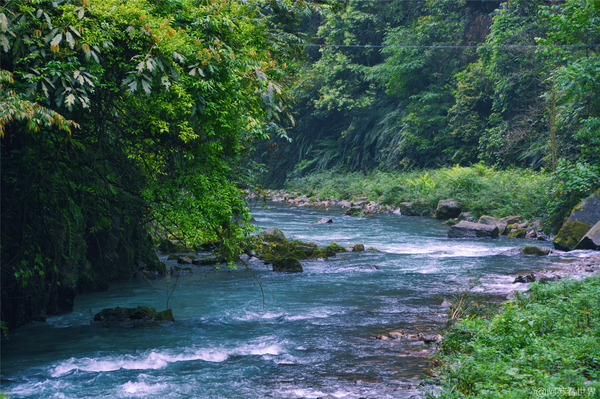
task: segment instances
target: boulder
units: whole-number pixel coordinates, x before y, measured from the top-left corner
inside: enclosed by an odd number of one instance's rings
[[[526,229],[524,228],[515,228],[517,229],[512,229],[512,230],[508,235],[508,237],[515,238],[525,238],[526,236]]]
[[[365,250],[364,245],[362,244],[355,244],[353,247],[353,252],[361,252]]]
[[[273,271],[277,272],[281,272],[294,273],[303,272],[302,266],[300,262],[297,258],[291,257],[284,257],[282,258],[277,258],[272,260],[273,266]]]
[[[485,215],[481,216],[477,223],[493,226],[498,226],[499,230],[499,234],[504,234],[505,229],[506,231],[507,224],[506,222],[500,219],[489,216]]]
[[[523,248],[522,253],[526,255],[530,255],[545,256],[549,254],[550,253],[550,249],[536,246],[527,246]]]
[[[352,216],[358,215],[360,214],[362,209],[360,208],[354,207],[352,207],[345,211],[345,215]]]
[[[430,208],[428,203],[424,202],[403,202],[399,204],[399,210],[402,215],[407,216],[424,216],[430,214],[431,212]]]
[[[499,220],[508,225],[509,225],[521,222],[522,221],[522,217],[518,215],[516,216],[507,216],[499,219]]]
[[[555,238],[553,242],[555,248],[561,250],[568,251],[574,249],[584,237],[588,231],[600,221],[600,189],[593,194],[585,199],[575,207]]]
[[[536,277],[534,273],[533,272],[528,274],[518,276],[513,282],[513,284],[516,283],[528,283],[536,281]]]
[[[574,249],[585,249],[600,250],[600,220],[589,230],[577,245]]]
[[[499,234],[499,230],[497,226],[493,226],[482,224],[469,222],[465,221],[462,221],[457,224],[451,227],[448,233],[448,238],[473,238],[480,237],[497,238]]]
[[[465,220],[471,222],[476,222],[477,220],[476,218],[472,216],[470,212],[460,212],[462,213],[458,216],[458,220],[460,221]]]
[[[323,224],[332,223],[333,221],[332,219],[328,218],[322,218],[320,219],[314,223],[312,224]]]
[[[285,236],[281,230],[276,227],[272,227],[259,233],[258,235],[262,240],[270,242],[283,241],[286,239]]]
[[[457,218],[461,213],[461,208],[463,204],[457,201],[450,199],[446,199],[444,200],[439,200],[437,208],[435,214],[435,218],[444,220],[452,218]]]
[[[94,321],[101,321],[103,324],[113,322],[125,322],[137,320],[154,321],[175,321],[172,313],[172,309],[168,309],[157,313],[156,308],[152,308],[144,306],[139,306],[136,308],[121,308],[121,307],[102,309],[104,310],[94,315]]]

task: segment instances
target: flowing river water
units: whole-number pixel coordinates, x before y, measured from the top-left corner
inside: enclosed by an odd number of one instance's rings
[[[423,397],[417,382],[427,376],[427,347],[418,340],[375,340],[376,335],[398,329],[416,333],[438,331],[446,321],[441,297],[453,294],[475,276],[483,277],[477,289],[491,295],[505,296],[511,290],[525,286],[512,283],[516,273],[538,269],[585,254],[581,251],[542,258],[507,253],[532,242],[502,237],[498,239],[446,239],[448,227],[431,218],[383,214],[370,218],[345,217],[341,209],[324,210],[291,208],[274,202],[252,210],[259,228],[279,227],[288,237],[327,245],[334,241],[343,246],[359,243],[382,251],[348,252],[331,259],[303,261],[304,273],[293,274],[275,273],[260,262],[249,263],[265,290],[264,303],[260,288],[248,271],[194,267],[192,273],[113,283],[108,291],[77,295],[74,312],[19,328],[2,341],[2,390],[15,398],[311,398],[326,396],[341,398],[398,398]],[[156,326],[134,327],[128,325],[104,327],[90,321],[102,308],[148,306],[165,309],[168,301],[177,321]],[[312,225],[320,217],[334,218],[332,224]],[[172,296],[168,300],[168,288],[174,288]],[[177,263],[163,259],[169,267]],[[544,247],[551,243],[535,242]]]

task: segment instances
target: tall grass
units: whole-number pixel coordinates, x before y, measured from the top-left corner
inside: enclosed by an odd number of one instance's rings
[[[444,399],[473,398],[528,398],[545,397],[566,398],[571,397],[600,398],[600,275],[580,281],[567,279],[551,284],[532,283],[527,297],[520,296],[515,300],[505,303],[501,311],[495,316],[475,317],[462,320],[446,333],[436,360],[443,365],[435,371],[441,384],[441,391],[435,397]]]
[[[401,202],[424,201],[434,210],[439,200],[450,198],[463,202],[467,210],[478,216],[485,214],[498,217],[518,214],[524,217],[542,217],[546,208],[552,180],[551,174],[523,169],[498,170],[478,164],[471,167],[455,167],[432,170],[404,172],[383,172],[377,171],[366,174],[356,173],[341,173],[335,170],[325,171],[287,181],[285,187],[287,191],[319,198],[320,200],[331,199],[350,199],[364,197],[388,205],[397,205]]]

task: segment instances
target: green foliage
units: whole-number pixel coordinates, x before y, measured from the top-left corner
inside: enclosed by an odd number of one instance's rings
[[[564,389],[583,390],[582,396],[595,397],[600,387],[598,383],[600,361],[600,316],[597,311],[600,301],[600,278],[594,276],[581,281],[568,280],[552,284],[533,283],[527,296],[520,294],[516,300],[505,303],[501,311],[493,317],[475,317],[462,320],[445,335],[438,357],[443,365],[435,372],[443,385],[438,398],[499,398],[503,397],[522,398],[538,396],[540,390]]]
[[[548,225],[552,232],[557,233],[565,219],[579,202],[593,193],[600,187],[600,170],[598,166],[583,162],[577,162],[573,163],[569,162],[564,159],[559,159],[558,166],[553,181],[550,199],[547,206],[548,212]]]
[[[525,169],[497,170],[478,164],[471,167],[456,166],[434,170],[399,172],[344,173],[334,170],[319,172],[301,178],[291,179],[286,182],[286,189],[299,194],[313,193],[322,200],[331,199],[351,199],[365,196],[377,202],[396,206],[401,202],[425,201],[431,209],[435,209],[439,200],[452,198],[465,204],[465,208],[477,216],[485,214],[500,217],[517,214],[526,217],[541,217],[547,201],[547,194],[554,179],[549,174]]]
[[[0,8],[0,50],[2,57],[0,128],[2,151],[2,318],[12,327],[31,319],[31,312],[52,312],[64,286],[74,290],[106,288],[109,281],[130,276],[140,264],[152,271],[161,271],[148,234],[171,236],[185,244],[198,244],[219,239],[221,255],[231,260],[239,253],[241,240],[251,232],[239,168],[241,158],[256,139],[265,139],[270,134],[285,136],[284,128],[292,124],[288,83],[297,73],[297,58],[303,41],[294,31],[304,14],[317,10],[311,3],[284,0],[239,2],[183,0],[174,2],[100,0],[54,1],[13,0]]]

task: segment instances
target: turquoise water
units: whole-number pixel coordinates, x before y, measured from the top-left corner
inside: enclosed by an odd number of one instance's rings
[[[259,285],[247,270],[214,270],[208,267],[194,268],[192,274],[132,280],[111,285],[108,291],[78,295],[73,313],[49,318],[46,323],[33,323],[17,330],[2,342],[2,389],[16,398],[313,398],[328,395],[340,398],[398,398],[421,397],[423,392],[414,387],[426,374],[427,349],[421,341],[379,340],[373,338],[378,334],[400,329],[415,333],[437,331],[444,322],[441,296],[449,296],[475,275],[481,276],[483,285],[476,289],[490,294],[505,295],[512,289],[525,287],[511,284],[516,273],[541,268],[565,258],[558,255],[542,258],[508,255],[507,251],[532,242],[508,238],[451,240],[445,238],[449,228],[430,218],[405,217],[389,214],[368,218],[347,217],[341,209],[323,210],[295,209],[273,203],[252,210],[257,225],[264,228],[277,226],[289,237],[326,245],[334,241],[343,246],[360,243],[383,252],[344,253],[328,260],[303,261],[304,274],[275,274],[260,262],[251,262],[250,266],[264,288],[264,303]],[[96,312],[109,307],[153,306],[161,310],[166,308],[169,289],[175,287],[169,303],[177,322],[151,327],[113,326],[107,328],[90,322]],[[311,225],[321,217],[333,217],[333,224]],[[586,255],[577,251],[569,257]]]

